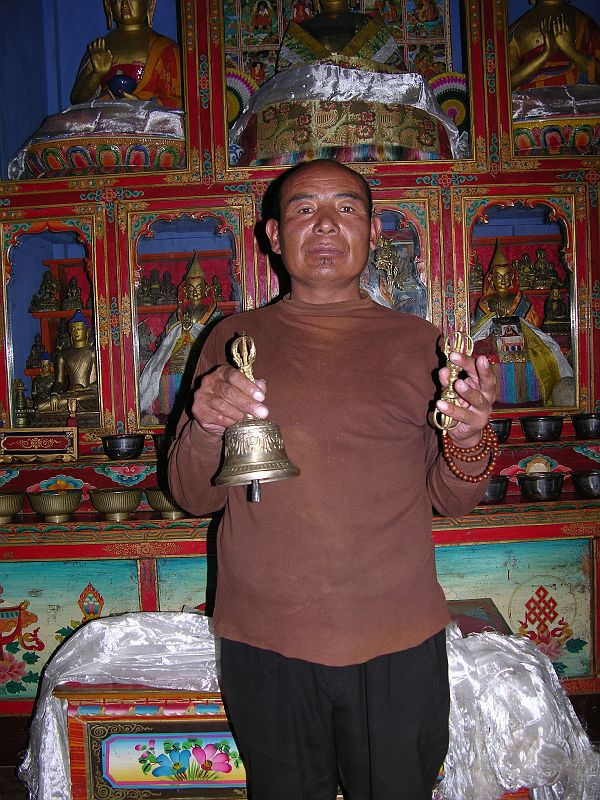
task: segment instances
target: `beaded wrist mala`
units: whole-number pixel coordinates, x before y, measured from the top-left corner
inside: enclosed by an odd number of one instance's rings
[[[478,483],[488,478],[492,473],[496,462],[498,451],[498,444],[496,435],[489,423],[482,429],[482,437],[479,443],[473,447],[463,448],[456,444],[444,430],[442,434],[442,447],[443,455],[452,473],[460,479],[470,483]],[[456,464],[455,459],[467,463],[471,463],[488,460],[487,466],[482,473],[475,475],[464,473],[460,467]]]

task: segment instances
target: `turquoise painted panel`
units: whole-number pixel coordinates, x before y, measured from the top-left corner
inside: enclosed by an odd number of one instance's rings
[[[91,618],[140,609],[136,561],[112,560],[24,562],[4,562],[0,567],[0,699],[35,699],[41,670],[60,642],[84,622]]]
[[[591,541],[587,539],[569,539],[436,547],[436,557],[439,579],[448,600],[490,597],[514,633],[529,636],[551,660],[559,676],[573,678],[592,674],[592,564]]]
[[[191,611],[195,609],[202,611],[212,608],[212,594],[209,588],[214,582],[216,570],[211,568],[214,561],[203,556],[157,559],[157,572],[160,611]]]

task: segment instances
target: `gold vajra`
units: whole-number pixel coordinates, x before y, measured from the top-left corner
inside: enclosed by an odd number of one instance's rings
[[[464,353],[469,356],[472,354],[474,343],[472,338],[467,334],[461,331],[456,331],[445,338],[444,349],[449,372],[448,385],[442,392],[441,399],[456,406],[460,405],[460,399],[454,388],[454,384],[462,369],[448,359],[452,352]],[[450,415],[446,414],[436,409],[433,415],[433,421],[436,427],[441,430],[443,434],[455,427],[460,423]]]

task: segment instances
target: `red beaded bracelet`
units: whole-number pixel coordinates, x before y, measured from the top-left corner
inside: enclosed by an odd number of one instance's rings
[[[442,447],[443,455],[452,473],[460,479],[470,483],[477,483],[483,481],[492,474],[496,462],[498,451],[498,444],[496,434],[488,423],[483,430],[480,442],[472,447],[463,448],[458,445],[448,436],[445,430],[442,436]],[[455,463],[454,458],[467,463],[474,463],[489,458],[488,463],[484,471],[478,475],[470,475],[463,472],[459,466]]]

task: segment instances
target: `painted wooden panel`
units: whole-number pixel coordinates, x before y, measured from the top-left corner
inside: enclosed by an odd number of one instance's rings
[[[211,604],[211,599],[207,597],[207,587],[214,583],[216,567],[211,560],[204,557],[185,557],[181,558],[169,558],[157,559],[157,577],[159,601],[159,607],[161,611],[180,611],[184,609],[189,610],[205,610],[206,604]]]
[[[138,569],[135,560],[109,560],[87,561],[72,561],[21,562],[3,563],[0,568],[0,700],[35,699],[41,671],[59,642],[90,618],[139,609]]]
[[[578,539],[497,543],[472,546],[441,546],[436,548],[436,560],[440,582],[449,600],[485,597],[491,597],[513,632],[528,636],[551,660],[560,678],[581,677],[592,673],[592,618],[591,539]]]

